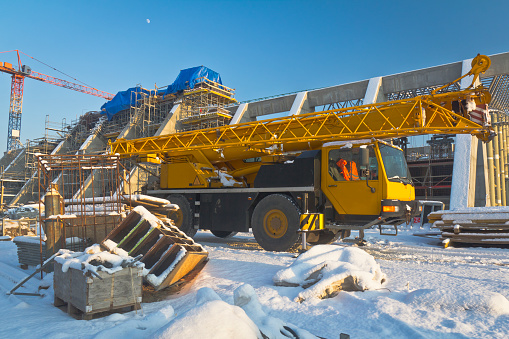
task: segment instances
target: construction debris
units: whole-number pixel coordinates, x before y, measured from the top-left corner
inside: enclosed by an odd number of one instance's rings
[[[433,227],[440,229],[444,246],[445,247],[452,243],[474,244],[497,245],[509,245],[509,207],[480,207],[476,208],[460,209],[448,211],[439,211],[429,214],[428,219],[433,223]]]
[[[171,220],[163,218],[157,218],[142,206],[136,206],[123,222],[110,233],[101,244],[112,253],[122,251],[133,257],[142,255],[141,262],[145,264],[144,274],[146,282],[150,284],[157,291],[174,284],[207,260],[208,254],[201,245],[197,244],[172,224]]]

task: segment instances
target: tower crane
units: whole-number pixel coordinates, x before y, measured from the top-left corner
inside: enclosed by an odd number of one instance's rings
[[[24,81],[25,78],[30,78],[58,86],[110,100],[114,97],[114,94],[109,93],[87,86],[75,83],[37,72],[31,70],[29,66],[25,65],[21,65],[20,54],[20,50],[14,50],[17,54],[18,66],[16,70],[11,63],[5,62],[0,62],[0,71],[12,75],[10,103],[7,144],[7,151],[18,148],[22,145],[19,140],[20,136]]]

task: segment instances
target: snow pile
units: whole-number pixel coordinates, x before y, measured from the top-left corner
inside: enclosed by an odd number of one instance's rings
[[[62,265],[62,271],[66,273],[70,267],[78,270],[82,270],[84,274],[90,271],[93,273],[97,273],[97,271],[103,271],[112,274],[121,270],[122,270],[125,265],[133,260],[133,258],[127,255],[127,253],[118,252],[114,254],[106,251],[102,251],[99,244],[95,244],[87,248],[86,248],[84,252],[74,252],[63,249],[59,251],[59,255],[54,260]],[[137,262],[133,265],[143,267],[143,263]]]
[[[253,287],[247,283],[234,290],[234,304],[242,308],[246,313],[254,322],[265,336],[272,339],[295,338],[308,339],[306,338],[315,339],[317,337],[305,330],[299,328],[292,324],[287,323],[280,319],[268,315],[264,312]]]
[[[316,339],[317,337],[307,331],[297,327],[282,320],[268,315],[264,311],[252,286],[247,283],[234,290],[234,305],[226,303],[210,287],[204,287],[198,290],[196,298],[196,306],[178,316],[165,326],[159,329],[152,337],[160,339],[168,338],[257,338],[285,339],[289,338]]]
[[[170,304],[157,310],[153,313],[142,316],[138,315],[133,317],[125,314],[116,313],[104,318],[104,322],[114,325],[101,331],[94,336],[94,339],[128,338],[147,338],[147,332],[161,327],[165,325],[175,317],[175,313],[174,309]]]
[[[406,298],[406,303],[415,306],[425,306],[423,307],[436,310],[440,309],[459,312],[467,310],[495,316],[509,314],[509,301],[502,294],[493,292],[480,292],[476,290],[447,290],[422,289],[411,292]]]
[[[295,301],[300,302],[315,297],[322,299],[335,296],[340,290],[353,291],[362,291],[370,289],[377,289],[381,288],[386,279],[379,266],[373,257],[361,249],[354,247],[349,248],[332,245],[319,245],[312,248],[298,257],[288,268],[278,271],[273,278],[273,282],[279,286],[302,286],[305,290],[299,293]]]
[[[262,339],[262,335],[255,324],[240,307],[229,304],[225,302],[210,288],[205,287],[198,290],[196,306],[177,317],[166,326],[161,328],[155,333],[151,337],[155,339],[172,338],[208,338],[212,339],[235,338],[253,338]]]

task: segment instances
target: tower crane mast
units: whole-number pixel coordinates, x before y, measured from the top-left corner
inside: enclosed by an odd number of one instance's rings
[[[9,113],[8,133],[7,142],[7,151],[16,149],[22,146],[20,140],[21,122],[23,98],[23,94],[24,80],[26,77],[76,91],[110,100],[115,96],[113,94],[87,86],[78,84],[34,71],[27,65],[21,65],[20,54],[19,50],[14,50],[17,54],[18,66],[16,70],[11,63],[5,62],[0,62],[0,72],[11,74],[12,78],[11,83],[11,91]]]

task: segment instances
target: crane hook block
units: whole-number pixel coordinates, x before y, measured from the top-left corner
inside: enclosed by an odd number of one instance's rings
[[[488,68],[490,67],[491,63],[491,61],[489,57],[485,55],[481,55],[479,54],[472,60],[471,67],[472,67],[469,73],[477,76],[482,73],[485,73]]]

